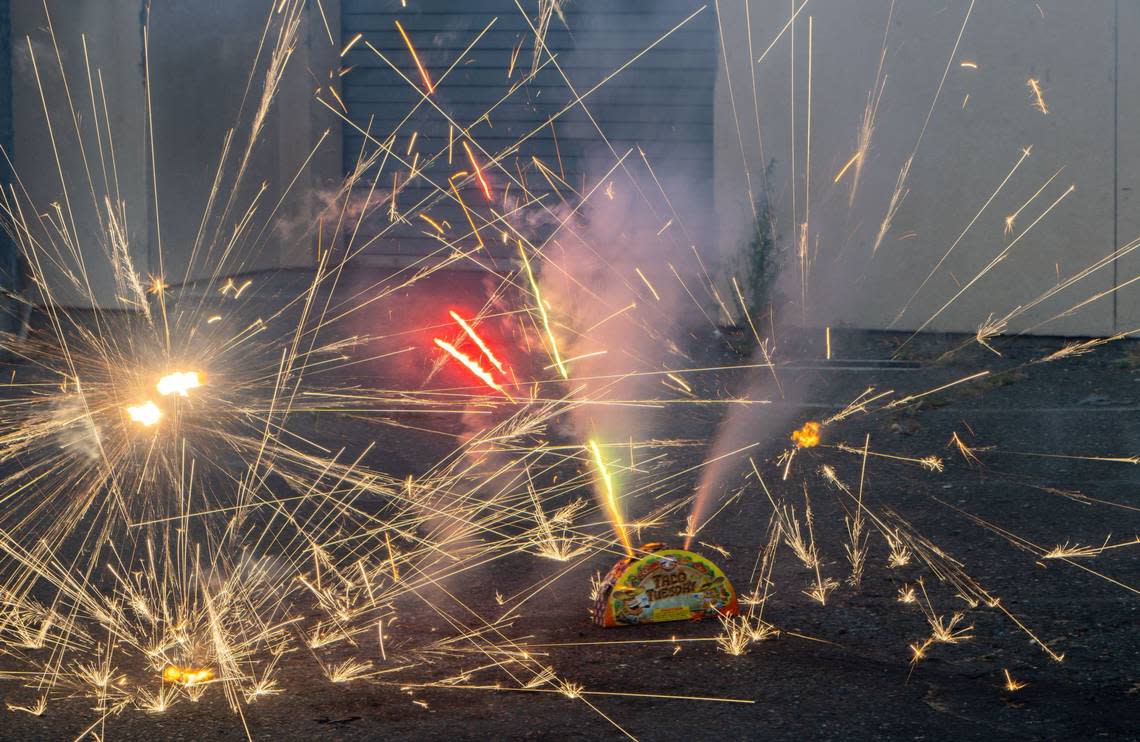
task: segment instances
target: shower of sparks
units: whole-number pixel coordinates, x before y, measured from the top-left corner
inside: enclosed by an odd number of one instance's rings
[[[892,498],[899,488],[972,474],[1061,497],[1093,513],[1136,508],[996,467],[1003,461],[1054,459],[1123,471],[1140,461],[1109,429],[1105,443],[1061,452],[1013,450],[954,419],[946,460],[906,441],[908,416],[954,393],[992,393],[1008,375],[973,365],[944,374],[937,363],[916,365],[895,390],[867,386],[853,399],[806,404],[798,414],[820,416],[791,432],[709,440],[701,421],[799,404],[790,393],[801,360],[777,330],[808,336],[818,362],[817,329],[789,330],[775,317],[806,313],[822,257],[862,244],[867,261],[890,252],[886,237],[903,212],[918,147],[867,182],[894,184],[877,198],[875,219],[863,225],[855,201],[859,184],[880,158],[872,144],[890,56],[885,33],[873,84],[850,117],[858,130],[821,161],[812,125],[818,87],[813,17],[807,16],[807,99],[799,102],[793,79],[790,183],[780,183],[749,156],[737,121],[747,201],[790,190],[792,219],[784,224],[801,304],[755,295],[745,272],[716,266],[673,189],[641,158],[655,189],[642,189],[621,156],[603,178],[577,180],[563,161],[569,110],[589,112],[590,96],[702,12],[721,14],[719,3],[697,9],[585,90],[574,89],[548,39],[556,23],[570,30],[563,0],[540,0],[534,19],[519,5],[529,36],[510,43],[504,94],[488,97],[482,116],[458,121],[439,104],[453,71],[473,62],[492,20],[433,82],[406,29],[394,21],[421,81],[388,64],[415,96],[415,107],[389,132],[350,120],[351,104],[332,83],[359,73],[342,58],[378,49],[361,32],[338,40],[324,19],[335,68],[319,73],[317,100],[364,139],[349,175],[320,200],[318,215],[284,217],[253,180],[253,162],[285,73],[306,30],[306,2],[279,0],[266,23],[265,46],[247,70],[248,122],[230,129],[183,268],[171,269],[169,221],[155,232],[156,273],[137,269],[127,238],[138,205],[119,199],[111,123],[100,71],[80,69],[89,82],[63,123],[43,113],[47,141],[64,138],[100,167],[70,172],[57,160],[60,197],[41,205],[14,183],[0,189],[0,215],[27,260],[30,284],[45,296],[26,335],[0,333],[0,349],[20,360],[5,379],[0,427],[0,653],[7,710],[40,718],[58,703],[95,710],[87,736],[107,738],[101,725],[122,713],[163,714],[179,704],[217,698],[243,723],[246,705],[314,683],[383,685],[406,693],[408,703],[442,715],[447,706],[412,696],[422,690],[554,696],[632,736],[600,702],[625,698],[752,704],[755,699],[597,689],[554,655],[558,647],[667,645],[678,662],[700,660],[685,644],[703,641],[733,661],[775,636],[827,642],[791,631],[806,611],[841,611],[866,583],[889,579],[883,609],[908,613],[919,631],[894,638],[912,670],[947,646],[968,643],[990,624],[979,613],[1005,622],[1057,662],[1065,656],[1038,637],[1055,636],[983,586],[932,530],[922,534]],[[742,616],[721,617],[715,635],[677,635],[555,644],[513,626],[527,612],[543,617],[542,601],[596,600],[616,551],[632,559],[641,536],[681,537],[740,575]],[[931,496],[932,503],[1015,546],[1027,569],[1067,570],[1135,594],[1111,562],[1140,550],[1140,540],[1113,521],[1078,533],[1062,522],[1039,543]],[[978,343],[988,364],[1017,363],[1001,353],[1019,316],[1140,247],[1131,243],[1075,273],[1011,311],[978,294],[969,336],[939,360]],[[410,296],[446,269],[476,269],[488,296],[480,308],[437,321],[454,296],[415,295],[413,305],[431,310],[431,326],[403,327]],[[432,251],[366,288],[345,292],[342,281],[370,246],[398,236],[404,224]],[[302,285],[279,295],[261,279],[257,257],[272,238],[307,231],[302,244],[319,257]],[[568,104],[519,135],[475,136],[506,102],[536,111],[543,69],[562,77]],[[996,257],[964,286],[938,262],[925,280],[953,279],[961,288],[920,330],[1005,259],[1072,187],[1014,237],[1014,228],[1063,170],[1059,168],[1031,196],[1012,199]],[[108,266],[123,310],[70,310],[47,276],[61,271],[68,287],[87,287],[87,260]],[[623,228],[642,217],[648,258],[590,233],[594,193],[614,204],[633,195]],[[688,340],[702,341],[705,333],[734,352],[720,324],[746,318],[756,362],[705,363]],[[1087,356],[1133,333],[1070,342],[1014,369]],[[49,56],[27,39],[39,96],[66,67],[58,46]],[[508,555],[537,564],[521,586],[487,568]],[[79,190],[95,204],[98,225],[92,238],[70,216]],[[801,1],[761,55],[746,54],[759,65],[781,38],[793,49]],[[952,252],[1030,154],[1022,155],[947,250]],[[555,158],[519,153],[524,142],[548,130]],[[968,10],[943,74],[979,66],[958,56]],[[760,96],[751,72],[757,148],[762,153]],[[684,432],[634,425],[650,411]],[[452,360],[464,369],[455,387],[435,376]],[[565,258],[568,244],[588,249],[585,270]],[[1067,317],[1115,290],[1094,293],[1053,318]],[[1035,109],[1049,114],[1038,79],[1029,79]],[[296,159],[298,183],[323,140]],[[687,272],[670,248],[676,242],[699,267]],[[421,432],[450,442],[437,460]],[[820,195],[820,169],[845,198]],[[452,172],[456,139],[465,153],[467,172]],[[439,115],[439,129],[420,128],[415,112]],[[735,519],[751,541],[716,531]],[[162,215],[153,171],[147,209]],[[413,459],[415,474],[385,468],[395,459]],[[371,364],[399,360],[400,373],[376,373]],[[80,109],[95,127],[94,141],[73,118]],[[526,42],[533,42],[533,64],[517,64]],[[1026,686],[1002,668],[1006,692]],[[832,359],[831,325],[824,327],[824,356]],[[772,395],[736,384],[758,378]],[[464,202],[476,184],[486,201]],[[146,130],[154,127],[147,83]],[[937,107],[940,82],[918,142]]]

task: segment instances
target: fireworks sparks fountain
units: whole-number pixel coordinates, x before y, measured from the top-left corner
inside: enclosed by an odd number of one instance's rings
[[[27,266],[29,290],[6,297],[32,316],[28,331],[0,336],[0,347],[15,360],[0,387],[0,689],[11,712],[44,724],[57,707],[83,721],[66,729],[74,736],[113,739],[117,726],[199,703],[224,707],[236,730],[255,737],[252,705],[309,693],[316,683],[397,693],[424,708],[466,693],[550,695],[633,738],[624,718],[602,703],[647,698],[746,707],[758,699],[755,684],[722,682],[717,692],[645,685],[595,687],[588,668],[579,668],[569,648],[600,647],[627,656],[667,645],[672,657],[720,672],[776,637],[817,647],[839,648],[848,613],[876,613],[886,626],[903,628],[872,643],[894,646],[900,685],[922,674],[925,660],[998,637],[1018,636],[1014,670],[991,662],[997,690],[1023,698],[1039,686],[1021,640],[1057,664],[1070,652],[1024,600],[1005,600],[1023,579],[1009,576],[1055,565],[1133,600],[1138,591],[1125,569],[1100,564],[1140,546],[1140,538],[1042,530],[1000,520],[979,504],[934,489],[961,486],[962,477],[1048,494],[1048,502],[1087,509],[1094,526],[1113,531],[1103,513],[1135,514],[1127,499],[1091,495],[998,465],[1008,461],[1062,461],[1088,467],[1134,467],[1113,429],[1073,450],[1029,451],[959,417],[933,425],[951,452],[924,448],[935,434],[911,436],[924,409],[937,411],[967,394],[991,397],[1040,368],[1081,361],[1128,341],[1128,330],[1020,359],[1002,343],[1015,326],[1037,331],[1112,298],[1136,278],[1096,289],[1088,279],[1123,270],[1138,241],[1074,268],[1006,312],[977,297],[977,333],[933,351],[920,333],[966,303],[957,301],[1006,263],[1076,189],[1051,178],[1018,180],[1023,163],[1041,150],[1022,149],[994,192],[947,239],[949,247],[914,291],[908,282],[886,313],[913,329],[890,348],[891,358],[843,360],[844,334],[830,320],[866,298],[862,285],[888,252],[916,236],[902,230],[922,163],[920,152],[953,71],[978,77],[987,67],[973,58],[963,61],[974,3],[939,25],[932,102],[901,160],[878,140],[893,99],[887,73],[898,46],[894,2],[883,3],[869,92],[854,97],[852,153],[822,150],[812,123],[842,103],[817,100],[828,14],[801,1],[781,12],[767,39],[753,38],[753,3],[743,2],[744,29],[726,27],[727,8],[688,4],[589,84],[571,77],[553,35],[573,32],[574,12],[559,0],[504,5],[504,16],[489,15],[455,58],[444,59],[423,27],[401,19],[378,31],[337,40],[321,0],[271,2],[195,231],[162,241],[161,171],[151,99],[150,19],[143,19],[149,204],[129,203],[121,197],[115,148],[124,145],[107,102],[117,91],[88,58],[61,53],[48,4],[42,18],[48,44],[20,39],[41,102],[43,133],[55,160],[59,194],[43,204],[16,177],[4,186],[0,213]],[[771,297],[745,296],[750,283],[687,204],[696,192],[687,175],[610,136],[590,112],[617,78],[694,23],[714,28],[741,181],[729,187],[756,221],[765,203],[784,221],[756,227],[791,236]],[[361,141],[347,176],[328,191],[302,195],[317,207],[288,213],[292,189],[326,145],[327,131],[300,152],[279,194],[252,181],[268,123],[291,115],[279,92],[306,36],[325,39],[335,67],[305,71],[317,81],[314,102]],[[414,91],[414,107],[391,132],[351,117],[340,83],[364,60]],[[502,41],[492,30],[509,16],[514,26],[502,88],[476,120],[457,120],[448,98],[462,68]],[[773,171],[764,140],[757,77],[783,53],[790,157]],[[1003,105],[1030,108],[1035,126],[1062,116],[1065,97],[1046,77],[1022,79]],[[363,278],[368,248],[414,229],[431,247],[402,266]],[[311,270],[262,270],[258,252],[272,239],[297,241],[313,257]],[[569,139],[589,139],[606,156],[568,177],[557,127],[576,114]],[[993,226],[996,249],[970,274],[950,256],[976,227]],[[554,109],[519,128],[492,123],[506,102],[560,96]],[[142,270],[130,227],[139,210],[152,209],[154,257]],[[654,599],[674,599],[657,621],[709,617],[671,627],[633,626]],[[643,603],[629,572],[669,570]],[[591,597],[599,624],[633,627],[628,634],[587,638]],[[89,277],[100,270],[113,276],[114,305],[108,309]],[[685,549],[636,548],[643,536],[684,539]],[[855,388],[831,375],[874,373],[884,380]],[[995,554],[982,554],[946,518],[968,526]],[[549,129],[554,154],[525,149]],[[65,165],[64,144],[81,153],[81,168]],[[93,229],[75,220],[81,203],[95,215]],[[747,52],[745,80],[728,57]],[[178,271],[174,242],[189,245]],[[620,563],[608,580],[587,575]]]

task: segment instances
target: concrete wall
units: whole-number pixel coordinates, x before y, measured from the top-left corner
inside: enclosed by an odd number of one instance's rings
[[[57,202],[78,249],[62,247],[63,240],[57,237],[59,263],[55,266],[46,258],[40,261],[54,300],[66,305],[87,306],[92,295],[105,305],[115,306],[116,287],[110,264],[105,256],[106,242],[100,215],[107,213],[104,198],[108,194],[125,205],[127,232],[135,265],[145,273],[151,208],[145,154],[145,93],[141,71],[142,43],[139,2],[49,3],[51,23],[59,50],[58,59],[42,4],[18,1],[12,7],[13,114],[15,175],[39,213],[59,218],[50,206]],[[101,71],[106,90],[106,111],[96,88],[97,117],[93,112],[83,42],[85,36],[93,81]],[[108,129],[113,139],[113,162],[110,147],[98,148],[100,136],[106,143]],[[46,248],[50,226],[37,233]],[[83,279],[79,283],[66,279],[68,272]]]
[[[745,170],[759,193],[763,159],[775,160],[770,183],[778,231],[788,248],[807,214],[811,267],[806,312],[799,309],[799,271],[794,262],[784,272],[783,291],[798,304],[793,313],[813,327],[822,325],[973,332],[991,314],[1005,316],[1140,234],[1140,219],[1128,205],[1140,190],[1140,140],[1128,125],[1140,112],[1140,6],[1108,0],[976,3],[957,52],[950,57],[970,3],[916,0],[897,4],[888,30],[889,0],[809,4],[758,65],[757,61],[792,16],[792,3],[726,0],[719,3],[725,64],[718,75],[716,111],[717,213],[723,250],[737,250],[751,222]],[[1055,315],[1140,273],[1139,251],[1012,319],[1009,331],[1099,336],[1140,326],[1140,282],[1061,318]],[[858,134],[869,92],[874,88],[886,30],[885,84],[857,192],[849,205],[853,168],[836,184],[834,178],[858,147]],[[902,204],[877,252],[872,249],[905,160],[914,150],[949,59],[949,72],[910,169]],[[941,308],[1072,184],[1077,189],[1012,248],[1007,257],[939,314]],[[1026,146],[1033,150],[921,290],[920,286],[1009,172]],[[1060,168],[1060,175],[1018,216],[1012,235],[1004,234],[1004,219],[1029,199]],[[1036,110],[1027,79],[1039,79],[1049,114]],[[811,28],[810,169],[808,119],[809,16]],[[750,55],[745,2],[753,41]],[[764,155],[757,133],[758,108]]]
[[[147,4],[141,0],[102,0],[96,4],[51,0],[48,7],[80,125],[77,137],[42,5],[18,2],[13,9],[15,79],[14,108],[17,172],[41,211],[68,191],[92,288],[69,286],[61,271],[50,271],[53,299],[71,305],[117,306],[114,278],[102,254],[103,238],[95,210],[109,189],[126,202],[134,263],[142,274],[161,272],[171,285],[219,270],[226,273],[269,268],[313,265],[317,235],[306,231],[321,201],[316,195],[340,180],[340,125],[313,97],[318,86],[338,85],[328,72],[336,68],[339,37],[339,2],[323,2],[329,30],[313,3],[303,11],[298,41],[237,189],[236,171],[249,140],[250,124],[262,94],[267,62],[280,23],[274,25],[254,66],[263,32],[276,4],[267,0],[182,0],[152,4],[148,34],[155,155],[153,173],[148,152],[146,68],[143,47]],[[117,177],[108,189],[102,178],[102,164],[111,160],[106,127],[101,160],[94,122],[104,118],[91,113],[83,41],[93,75],[103,72]],[[31,38],[66,181],[61,185],[25,37]],[[227,241],[264,184],[235,261],[219,262]],[[235,132],[211,215],[198,239],[228,130]],[[305,170],[300,167],[325,129],[331,132]],[[94,188],[87,184],[86,169],[92,169]],[[272,226],[263,230],[275,208]]]
[[[215,176],[227,130],[234,128],[234,138],[217,203],[206,233],[215,234],[250,135],[251,123],[260,100],[277,28],[275,24],[254,67],[255,59],[270,12],[279,3],[223,0],[185,1],[152,5],[150,47],[159,191],[164,249],[172,281],[187,271],[188,246],[195,239]],[[257,141],[212,254],[221,255],[227,236],[264,183],[266,190],[258,199],[258,211],[240,251],[241,263],[226,267],[227,273],[261,268],[313,266],[317,236],[305,229],[312,224],[319,201],[316,192],[336,187],[340,177],[340,122],[314,98],[316,88],[330,84],[329,71],[338,67],[338,57],[314,2],[305,12],[297,43]],[[201,257],[211,240],[207,239],[189,269],[191,277],[207,275],[215,261]],[[339,3],[322,3],[334,39],[339,40]],[[301,167],[325,130],[331,132],[307,167]],[[275,208],[274,224],[262,233],[262,228]]]

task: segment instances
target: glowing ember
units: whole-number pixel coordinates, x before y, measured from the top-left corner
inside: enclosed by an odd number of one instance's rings
[[[163,671],[163,681],[170,683],[175,683],[188,686],[204,683],[214,679],[214,671],[207,668],[190,668],[173,665],[168,665]]]
[[[795,443],[797,448],[807,448],[817,446],[821,441],[820,433],[821,427],[820,423],[813,421],[807,421],[803,427],[797,430],[792,433],[791,440]]]
[[[158,423],[163,413],[152,401],[149,400],[142,404],[127,407],[127,412],[131,420],[140,424],[146,427],[150,427]]]
[[[203,384],[200,374],[196,371],[189,371],[185,372],[177,371],[163,377],[157,382],[156,389],[163,396],[168,396],[172,394],[177,394],[184,397],[188,396],[188,391],[199,387]]]
[[[1012,676],[1008,669],[1003,669],[1004,681],[1003,688],[1008,692],[1016,692],[1026,687],[1027,683],[1016,679]]]

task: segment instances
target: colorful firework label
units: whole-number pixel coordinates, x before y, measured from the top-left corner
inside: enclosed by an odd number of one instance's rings
[[[734,588],[722,571],[707,559],[695,553],[679,549],[661,548],[639,559],[624,559],[618,562],[606,577],[594,609],[594,622],[605,627],[706,618],[725,615],[737,615],[739,608]]]

